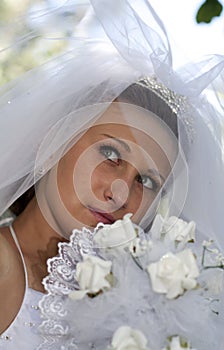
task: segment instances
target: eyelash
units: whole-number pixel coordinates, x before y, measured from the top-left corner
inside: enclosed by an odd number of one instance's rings
[[[102,144],[104,145],[100,145],[99,150],[100,154],[102,154],[105,158],[105,159],[110,161],[111,162],[115,164],[119,164],[119,162],[121,159],[121,154],[117,148],[109,144]],[[109,156],[105,153],[108,152],[108,151],[112,153],[112,152],[116,154],[116,157],[115,157],[111,159],[110,160],[110,156]],[[112,159],[116,159],[116,161],[115,161]]]
[[[160,182],[151,177],[147,175],[139,175],[138,178],[139,183],[140,183],[147,189],[152,190],[156,192],[160,189],[161,185]],[[143,178],[148,178],[151,182],[152,184],[152,188],[147,187],[143,185],[142,180]]]
[[[104,156],[106,160],[107,160],[114,164],[119,165],[119,164],[122,159],[121,154],[117,148],[113,145],[107,144],[102,144],[101,146],[100,144],[99,150],[100,154]],[[140,183],[147,189],[152,190],[156,192],[160,189],[161,185],[159,181],[147,175],[139,175],[137,178],[138,182]],[[152,188],[147,187],[142,184],[142,179],[144,177],[145,177],[149,179],[152,183]],[[107,155],[106,152],[109,152],[117,154],[115,155],[117,156],[111,159],[110,160],[110,156]],[[112,159],[117,159],[115,160]]]

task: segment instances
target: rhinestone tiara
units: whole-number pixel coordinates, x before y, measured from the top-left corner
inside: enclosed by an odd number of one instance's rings
[[[173,113],[177,115],[182,112],[186,111],[187,102],[186,97],[182,95],[180,95],[171,90],[161,83],[160,83],[154,75],[150,77],[141,78],[141,79],[137,81],[137,84],[147,88],[151,90],[153,92],[159,97],[169,106]]]

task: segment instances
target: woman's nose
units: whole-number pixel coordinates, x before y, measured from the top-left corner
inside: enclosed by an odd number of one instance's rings
[[[127,208],[129,201],[130,195],[132,188],[132,186],[134,179],[130,178],[132,177],[127,178],[127,176],[123,178],[121,177],[113,179],[109,185],[105,190],[105,191],[104,195],[106,200],[113,201],[113,206],[117,207],[116,208],[116,209],[123,208]]]
[[[120,208],[124,208],[127,207],[129,195],[130,190],[127,184],[124,180],[120,179],[116,179],[111,183],[112,198],[117,206]]]

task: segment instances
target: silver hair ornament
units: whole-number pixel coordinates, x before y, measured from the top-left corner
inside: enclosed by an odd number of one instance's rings
[[[153,77],[145,77],[141,79],[137,82],[137,84],[147,88],[154,92],[158,97],[159,97],[169,106],[173,113],[177,115],[180,113],[185,111],[187,106],[187,100],[185,96],[176,93],[158,81],[156,77],[152,76]]]
[[[153,92],[162,100],[168,105],[171,110],[177,117],[181,117],[181,119],[185,124],[189,139],[193,142],[195,132],[193,125],[193,119],[189,115],[190,107],[186,97],[182,95],[176,93],[157,80],[155,76],[149,77],[144,77],[138,80],[137,84],[143,87],[147,88]]]

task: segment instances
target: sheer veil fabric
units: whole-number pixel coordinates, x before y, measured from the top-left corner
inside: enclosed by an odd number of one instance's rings
[[[89,126],[102,115],[119,94],[131,84],[142,78],[156,76],[157,80],[178,94],[185,96],[186,106],[178,112],[179,154],[172,173],[172,185],[170,189],[170,203],[166,212],[196,223],[199,243],[212,238],[223,253],[224,245],[223,222],[224,174],[222,143],[223,108],[220,112],[208,102],[204,90],[219,76],[224,68],[224,59],[220,56],[207,57],[200,62],[189,64],[177,70],[172,68],[172,55],[166,31],[163,24],[147,0],[91,0],[88,11],[70,39],[70,47],[66,52],[47,63],[28,72],[14,81],[1,88],[0,105],[0,214],[4,213],[7,208],[30,187],[38,182],[58,161],[68,148],[72,146]],[[214,348],[222,350],[223,339],[221,327],[215,331]],[[144,229],[148,228],[152,220],[152,211],[148,211],[140,223]],[[206,335],[202,332],[205,320],[201,319],[201,328],[196,330],[206,339]],[[224,315],[220,312],[220,325],[223,324]]]
[[[173,211],[181,212],[187,194],[184,215],[196,220],[202,232],[212,238],[218,236],[220,243],[223,243],[221,231],[221,200],[223,166],[222,162],[220,126],[221,120],[215,117],[216,112],[199,93],[221,72],[224,63],[220,56],[210,57],[196,64],[189,64],[178,71],[172,69],[172,56],[165,28],[148,1],[122,1],[117,2],[105,1],[92,1],[86,18],[82,20],[72,38],[70,48],[67,52],[40,67],[28,72],[23,76],[1,88],[1,128],[1,157],[0,162],[2,171],[0,175],[0,212],[2,213],[23,193],[43,176],[57,161],[62,155],[64,145],[92,123],[127,86],[143,77],[155,75],[158,80],[177,93],[187,96],[189,106],[187,111],[179,115],[179,142],[184,152],[188,146],[187,168],[190,169],[189,178],[184,180],[184,186],[190,186],[186,193],[180,194],[180,190],[175,192]],[[97,37],[93,37],[92,22],[98,29],[96,33]],[[79,115],[85,106],[85,119]],[[214,213],[214,203],[218,204]],[[209,158],[209,169],[206,163]],[[202,145],[205,152],[201,152]],[[211,154],[216,154],[215,159]]]

